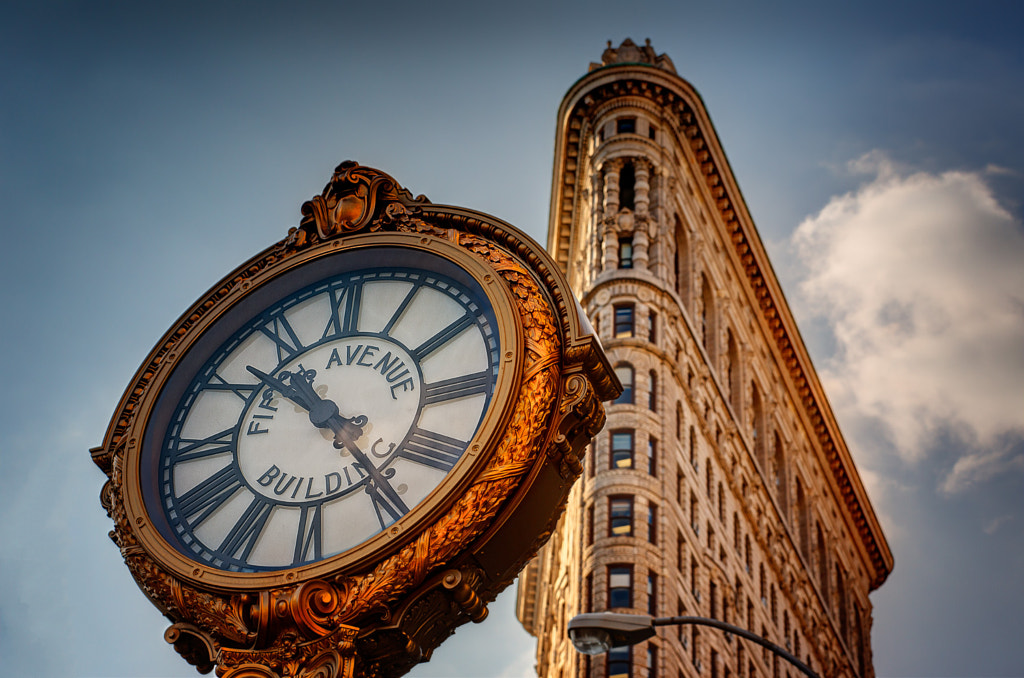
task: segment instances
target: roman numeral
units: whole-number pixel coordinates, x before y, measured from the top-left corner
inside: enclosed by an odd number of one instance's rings
[[[205,480],[178,498],[177,503],[178,510],[191,527],[201,523],[224,504],[234,493],[242,487],[242,482],[234,465],[230,464],[223,469]]]
[[[207,390],[224,391],[231,391],[246,403],[253,393],[260,386],[247,384],[237,384],[228,382],[215,372],[211,376],[207,383],[203,388]]]
[[[259,328],[261,332],[276,343],[279,363],[284,361],[302,350],[303,346],[287,319],[282,314],[273,318],[270,323]]]
[[[322,339],[332,336],[342,336],[354,333],[357,329],[363,286],[363,282],[353,282],[345,287],[330,290],[331,317],[324,331]],[[342,302],[345,302],[344,310],[341,309]]]
[[[234,443],[234,427],[211,435],[203,439],[193,439],[179,438],[178,447],[174,457],[174,464],[232,451]]]
[[[428,405],[436,403],[488,392],[491,384],[491,374],[485,371],[424,385],[424,404]]]
[[[383,333],[390,335],[392,329],[404,313],[419,289],[420,285],[413,285],[391,318],[382,330]]]
[[[218,550],[222,555],[243,561],[247,561],[275,506],[257,497],[252,502],[225,538]]]
[[[388,488],[390,492],[384,491],[371,481],[364,489],[370,497],[377,517],[382,530],[398,520],[408,511],[408,507],[404,504],[392,488]]]
[[[413,356],[418,362],[431,353],[450,341],[468,327],[474,323],[475,319],[471,314],[466,314],[454,321],[445,328],[424,342],[411,352]]]
[[[322,503],[311,506],[303,506],[301,511],[293,561],[293,565],[298,565],[305,562],[312,562],[320,560],[322,556]]]
[[[412,431],[399,453],[400,457],[446,472],[452,469],[461,456],[466,447],[466,442],[416,427]]]

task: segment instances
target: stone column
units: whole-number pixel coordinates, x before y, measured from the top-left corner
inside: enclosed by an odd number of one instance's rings
[[[619,180],[621,165],[621,161],[613,160],[605,163],[603,169],[604,192],[602,229],[603,243],[603,271],[616,269],[618,261],[618,243],[615,217],[619,210]]]
[[[649,260],[649,228],[650,220],[649,210],[650,198],[649,193],[650,185],[649,181],[650,167],[646,160],[637,158],[634,162],[635,182],[634,186],[636,219],[633,242],[633,264],[635,269],[648,270]]]

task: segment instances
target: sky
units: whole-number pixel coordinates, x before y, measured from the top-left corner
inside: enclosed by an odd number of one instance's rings
[[[8,676],[171,677],[198,675],[161,639],[167,624],[135,586],[107,532],[113,527],[97,501],[104,478],[87,451],[100,443],[120,395],[146,354],[181,312],[223,275],[298,224],[300,203],[319,193],[340,160],[352,159],[388,172],[415,194],[492,213],[545,243],[556,111],[562,96],[610,41],[648,39],[702,95],[896,557],[889,580],[872,595],[874,663],[878,676],[1024,676],[1024,249],[1024,6],[1014,2],[595,2],[518,3],[4,2],[0,7],[0,312],[0,654]],[[494,602],[487,622],[462,628],[410,676],[532,676],[533,642],[515,620],[511,588]]]

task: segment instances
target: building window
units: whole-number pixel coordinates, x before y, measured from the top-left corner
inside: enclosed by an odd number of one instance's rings
[[[681,440],[681,435],[683,415],[681,405],[679,401],[677,401],[676,406],[675,429],[675,435],[677,440]]]
[[[801,553],[806,561],[809,561],[809,542],[808,519],[807,503],[805,494],[801,480],[798,476],[795,480],[796,512],[797,531]]]
[[[766,577],[764,565],[762,562],[759,566],[759,591],[762,603],[767,608],[766,587]]]
[[[634,457],[634,433],[631,429],[624,431],[613,431],[611,434],[611,443],[610,466],[613,469],[625,469],[634,467],[633,459]]]
[[[741,538],[740,540],[741,533],[739,521],[737,512],[734,511],[733,516],[733,548],[737,555],[741,555]]]
[[[723,526],[726,525],[726,515],[725,498],[723,484],[720,480],[717,485],[717,500],[719,516],[719,520]]]
[[[652,437],[648,437],[648,473],[652,476],[657,476],[657,440]]]
[[[703,344],[712,365],[716,363],[717,355],[715,337],[715,315],[714,292],[706,275],[701,274],[701,312],[700,321]]]
[[[647,678],[657,678],[658,673],[657,670],[657,647],[651,643],[647,643],[647,667],[648,671]]]
[[[741,416],[741,407],[739,372],[739,357],[737,344],[731,329],[727,329],[727,342],[726,387],[728,391],[729,399],[731,405],[736,416]]]
[[[585,582],[585,606],[586,611],[593,611],[593,574],[588,572]]]
[[[653,124],[648,126],[648,135],[649,139],[654,140],[656,139],[657,127]]]
[[[648,406],[649,410],[653,412],[657,412],[657,373],[652,369],[649,373],[649,383]]]
[[[619,247],[618,251],[619,255],[619,269],[629,269],[633,268],[633,236],[619,237]]]
[[[822,529],[820,524],[816,524],[816,534],[817,540],[815,555],[818,567],[818,574],[820,591],[822,596],[825,601],[830,601],[827,572],[827,562],[825,545],[825,541]]]
[[[647,608],[648,614],[653,617],[657,617],[657,575],[651,571],[648,575],[647,588],[648,603]]]
[[[613,404],[634,404],[634,368],[626,362],[615,367],[615,373],[623,387],[623,391]]]
[[[677,467],[676,482],[676,504],[681,506],[682,501],[683,475],[681,468]]]
[[[695,471],[699,473],[699,463],[696,454],[696,435],[694,427],[691,425],[689,428],[689,458],[691,465]]]
[[[676,542],[677,546],[677,568],[682,574],[684,565],[684,539],[681,531],[677,529],[677,538]]]
[[[624,304],[614,306],[614,337],[619,338],[634,336],[634,306],[631,304]]]
[[[691,591],[697,603],[700,603],[699,581],[698,576],[699,572],[697,562],[695,558],[691,556],[690,569]]]
[[[789,514],[787,471],[785,456],[785,451],[778,430],[773,433],[773,445],[774,449],[771,474],[773,478],[774,489],[784,517],[788,520]]]
[[[592,546],[594,539],[594,505],[590,504],[587,509],[586,546]]]
[[[764,410],[758,388],[753,382],[751,386],[752,396],[752,414],[753,412],[751,435],[755,458],[760,465],[762,470],[766,470],[765,445],[765,431]]]
[[[677,293],[686,308],[690,310],[689,289],[690,268],[689,263],[689,238],[677,213],[674,217],[675,227],[675,242],[674,273]]]
[[[619,176],[619,204],[620,208],[635,209],[635,171],[632,163],[626,163],[623,166]]]
[[[625,608],[632,607],[632,567],[627,565],[614,565],[608,567],[608,604],[609,608]]]
[[[648,341],[652,344],[657,344],[657,313],[653,311],[649,312]]]
[[[628,678],[631,674],[631,646],[613,648],[607,652],[607,678]]]
[[[718,619],[717,608],[717,584],[713,580],[709,585],[709,617],[713,619]]]
[[[614,496],[609,498],[609,536],[630,536],[633,532],[633,496]]]
[[[636,133],[636,117],[623,117],[616,120],[616,134],[631,133]]]
[[[648,541],[652,544],[657,544],[657,505],[653,502],[649,502],[648,519]]]

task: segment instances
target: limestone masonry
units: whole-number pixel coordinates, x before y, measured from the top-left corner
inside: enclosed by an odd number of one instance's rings
[[[589,448],[582,477],[553,536],[520,577],[516,614],[537,640],[537,673],[548,678],[650,677],[761,678],[796,675],[792,666],[757,646],[711,628],[661,627],[651,641],[591,658],[576,653],[566,634],[566,624],[576,613],[610,610],[665,616],[700,615],[742,626],[788,649],[824,677],[872,677],[870,592],[884,583],[894,560],[699,95],[676,71],[669,57],[628,40],[612,48],[567,92],[558,113],[548,246],[589,316],[626,391],[607,407],[608,423]]]

